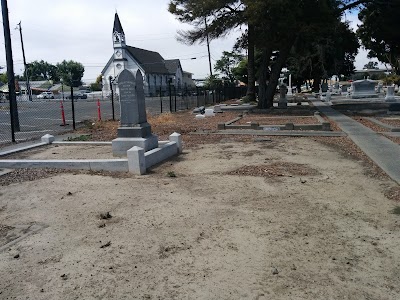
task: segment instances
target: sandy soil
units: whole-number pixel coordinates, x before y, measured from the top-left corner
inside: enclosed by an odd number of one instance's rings
[[[52,177],[0,187],[0,223],[3,236],[7,233],[7,228],[30,224],[41,224],[45,228],[0,253],[0,299],[358,299],[400,299],[400,217],[390,212],[397,204],[384,196],[385,191],[396,186],[390,181],[368,177],[362,163],[342,156],[332,149],[311,139],[301,138],[283,138],[254,143],[224,143],[196,146],[174,160],[157,166],[147,176],[120,178],[77,173],[56,174]],[[258,172],[241,174],[252,165]]]
[[[111,144],[109,145],[58,145],[52,145],[46,146],[32,150],[26,151],[19,153],[7,156],[7,159],[33,159],[37,160],[56,159],[114,159],[112,152],[112,148]]]

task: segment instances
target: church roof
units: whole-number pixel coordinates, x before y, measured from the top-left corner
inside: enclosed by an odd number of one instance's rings
[[[146,73],[151,74],[171,74],[167,68],[164,60],[162,56],[157,52],[151,51],[130,46],[125,46],[131,56],[142,66]]]
[[[115,13],[114,23],[113,32],[113,33],[116,32],[124,34],[124,33],[119,17],[117,13]]]
[[[176,74],[177,69],[180,67],[181,67],[179,59],[172,59],[170,60],[165,60],[165,65],[169,72],[169,73],[174,74]]]

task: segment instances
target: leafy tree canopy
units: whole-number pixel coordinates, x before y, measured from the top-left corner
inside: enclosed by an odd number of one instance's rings
[[[364,65],[364,69],[379,69],[378,64],[378,62],[369,61],[368,63]]]
[[[233,83],[235,80],[234,70],[243,58],[243,56],[233,51],[232,52],[224,51],[221,58],[217,60],[215,64],[214,69],[222,74],[222,79],[229,82]]]
[[[83,76],[84,72],[84,67],[81,63],[73,61],[72,60],[68,61],[65,60],[60,63],[57,64],[57,68],[59,72],[60,76],[65,84],[69,86],[78,87],[82,84],[81,80]]]
[[[388,64],[391,66],[394,73],[400,74],[400,40],[399,21],[400,1],[396,0],[380,0],[378,1],[371,1],[365,4],[363,9],[359,12],[359,19],[362,23],[358,28],[357,33],[365,48],[369,49],[368,57],[372,58],[376,58],[383,63]]]
[[[32,61],[34,62],[28,64],[28,72],[30,80],[52,80],[57,83],[60,79],[57,68],[56,66],[49,63],[45,61],[41,60],[42,61]],[[22,77],[24,79],[25,79],[23,75]]]

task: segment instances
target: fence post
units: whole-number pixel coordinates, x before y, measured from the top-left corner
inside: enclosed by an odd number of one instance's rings
[[[187,99],[186,104],[187,102],[187,111],[189,108],[189,102],[190,96],[189,98],[188,92],[187,85],[185,88],[186,101]]]
[[[174,101],[175,105],[173,106],[175,106],[175,110],[174,110],[176,113],[177,109],[177,104],[176,106],[177,98],[176,88],[174,84]]]
[[[162,115],[163,111],[163,105],[162,92],[162,88],[160,85],[160,112]]]
[[[197,85],[196,88],[196,107],[199,107],[199,93]]]
[[[76,129],[75,118],[74,100],[73,93],[73,88],[72,83],[70,89],[71,89],[70,93],[71,91],[71,102],[72,112],[73,126],[73,130],[75,130]]]
[[[98,113],[98,120],[101,121],[102,120],[101,116],[101,112],[100,101],[101,100],[97,99],[97,103]]]
[[[168,83],[169,89],[169,95],[170,109],[171,114],[172,112],[172,93],[171,82],[171,78]]]
[[[112,112],[112,117],[113,121],[115,121],[115,117],[114,104],[114,96],[112,84],[112,76],[109,77],[110,83],[111,96]]]

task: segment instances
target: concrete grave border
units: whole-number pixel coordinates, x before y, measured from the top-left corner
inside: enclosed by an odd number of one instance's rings
[[[319,112],[315,112],[313,116],[316,118],[319,123],[317,124],[299,124],[299,125],[291,123],[287,123],[283,125],[261,125],[255,122],[253,122],[248,125],[235,125],[235,123],[243,118],[243,115],[227,122],[218,124],[218,130],[266,130],[276,128],[278,131],[283,130],[287,130],[291,131],[296,130],[323,131],[331,131],[330,123],[321,117]]]
[[[143,149],[139,147],[133,147],[127,151],[127,158],[117,159],[97,159],[65,160],[32,160],[22,159],[18,160],[4,159],[0,159],[0,168],[5,169],[32,168],[54,168],[80,170],[129,172],[138,175],[142,175],[146,173],[147,169],[178,154],[182,153],[182,136],[175,132],[169,136],[169,141],[158,141],[158,147],[147,152]],[[49,135],[42,136],[42,143],[31,145],[0,153],[0,157],[52,144],[73,145],[111,145],[111,142],[59,142],[55,141],[53,136]]]

